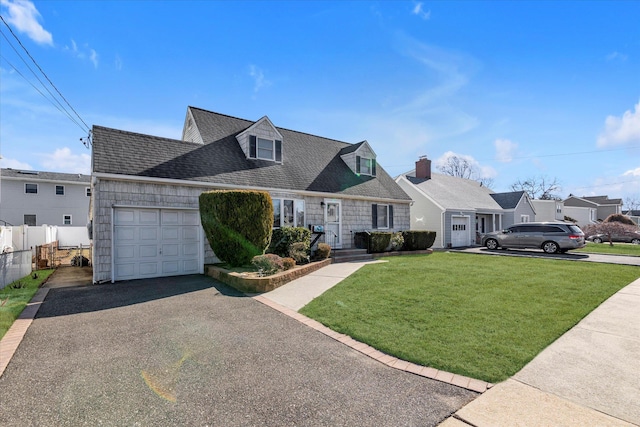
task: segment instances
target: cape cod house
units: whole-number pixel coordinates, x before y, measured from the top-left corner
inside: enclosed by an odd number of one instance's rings
[[[349,248],[353,246],[353,234],[358,231],[377,229],[409,230],[409,207],[411,199],[382,168],[368,141],[353,144],[277,127],[265,116],[255,122],[188,106],[181,141],[98,126],[93,127],[92,174],[92,222],[94,242],[93,260],[94,282],[113,281],[186,274],[203,273],[205,264],[217,260],[203,234],[198,209],[198,197],[202,192],[217,189],[249,189],[269,191],[274,203],[274,227],[322,225],[325,233],[320,241],[327,241],[334,248]]]

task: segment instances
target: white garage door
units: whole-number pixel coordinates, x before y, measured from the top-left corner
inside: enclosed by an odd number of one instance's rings
[[[452,247],[470,246],[469,231],[469,217],[457,217],[453,216],[452,219],[452,224],[451,241]]]
[[[201,253],[202,248],[199,211],[195,210],[150,209],[130,208],[114,208],[114,281],[201,273]]]

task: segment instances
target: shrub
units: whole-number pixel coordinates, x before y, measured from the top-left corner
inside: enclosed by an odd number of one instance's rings
[[[284,263],[282,258],[277,255],[273,254],[265,254],[253,257],[251,262],[258,270],[259,274],[266,276],[274,274],[285,269]]]
[[[366,232],[356,232],[354,235],[354,246],[359,249],[369,249],[369,247],[370,233]]]
[[[289,249],[289,256],[294,259],[297,264],[305,264],[309,262],[309,242],[296,242],[292,243]]]
[[[331,250],[331,246],[329,244],[323,243],[319,243],[316,250],[315,254],[318,259],[325,259],[329,257],[330,255]]]
[[[609,223],[616,222],[628,225],[636,226],[636,222],[635,224],[628,216],[621,214],[610,214],[604,221],[605,223]]]
[[[296,262],[293,258],[289,257],[284,257],[286,258],[282,258],[282,262],[285,270],[289,270],[294,267],[295,267],[296,263]]]
[[[402,233],[404,240],[404,245],[403,249],[408,251],[417,250],[425,250],[433,246],[436,236],[436,232],[432,231],[403,231]]]
[[[404,244],[404,239],[401,232],[396,232],[398,233],[393,233],[390,240],[390,245],[389,249],[393,251],[398,251],[402,249]]]
[[[370,232],[370,239],[369,252],[374,253],[385,252],[390,244],[391,239],[393,232]]]
[[[233,267],[247,264],[254,256],[263,254],[270,241],[273,219],[273,207],[271,197],[267,192],[257,191],[211,191],[200,194],[199,205],[202,225],[211,248],[219,259]]]
[[[302,242],[306,242],[309,247],[310,243],[310,238],[311,234],[309,230],[303,227],[284,227],[273,230],[271,241],[267,252],[276,254],[282,257],[286,257],[289,256],[290,248],[293,243]]]

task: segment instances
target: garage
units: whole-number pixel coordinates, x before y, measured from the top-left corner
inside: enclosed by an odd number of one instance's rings
[[[195,209],[155,209],[114,207],[114,232],[113,253],[114,281],[193,274],[203,273],[203,247],[199,211]]]
[[[461,247],[470,245],[469,230],[469,217],[465,216],[452,216],[452,220],[451,243],[452,247]]]

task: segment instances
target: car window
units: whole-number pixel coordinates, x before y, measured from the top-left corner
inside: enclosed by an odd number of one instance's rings
[[[505,230],[506,231],[510,233],[518,233],[522,232],[522,226],[512,226]]]
[[[569,229],[574,233],[582,233],[582,231],[578,226],[574,225],[569,225]]]
[[[563,228],[559,226],[555,226],[549,225],[547,226],[543,226],[543,232],[546,233],[566,233],[566,230],[562,229]]]

